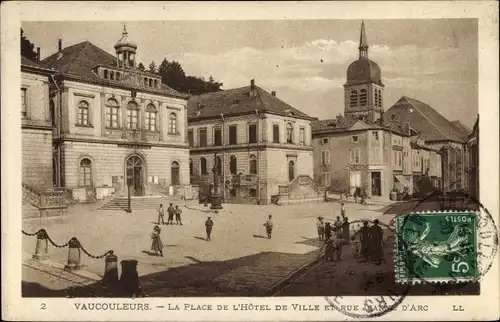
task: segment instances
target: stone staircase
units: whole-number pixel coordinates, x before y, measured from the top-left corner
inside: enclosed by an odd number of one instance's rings
[[[35,218],[59,216],[65,216],[68,205],[67,199],[69,198],[66,190],[62,188],[44,188],[46,189],[37,188],[25,182],[22,182],[22,210],[23,218]]]
[[[155,209],[159,207],[159,204],[163,204],[164,208],[166,209],[170,203],[181,205],[184,205],[184,201],[182,196],[146,196],[144,197],[131,197],[131,209],[136,210]],[[98,210],[121,210],[125,211],[128,207],[128,197],[116,197],[110,199],[101,206]]]

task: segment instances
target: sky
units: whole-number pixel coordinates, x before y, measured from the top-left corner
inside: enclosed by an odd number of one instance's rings
[[[114,55],[114,45],[121,37],[124,24],[127,28],[129,39],[138,45],[137,60],[147,67],[152,60],[158,65],[163,59],[179,61],[187,75],[208,77],[212,75],[216,80],[224,84],[223,89],[247,86],[253,78],[256,84],[267,91],[276,91],[279,98],[310,115],[321,119],[332,118],[344,111],[344,84],[346,80],[346,70],[350,63],[357,59],[361,20],[273,20],[215,21],[164,21],[82,22],[23,22],[22,27],[27,37],[41,48],[42,59],[57,51],[58,38],[62,38],[64,47],[87,40]],[[384,98],[384,108],[388,110],[403,94],[429,104],[449,120],[458,120],[472,129],[478,110],[478,36],[476,19],[433,19],[393,20],[364,20],[369,47],[369,58],[380,65],[382,72],[382,81],[385,85]]]

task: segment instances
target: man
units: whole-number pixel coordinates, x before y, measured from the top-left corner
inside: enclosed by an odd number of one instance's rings
[[[173,224],[173,220],[174,212],[175,211],[172,203],[170,203],[170,205],[168,209],[167,208],[168,218],[167,225],[172,224]]]
[[[176,224],[179,225],[183,225],[181,219],[182,210],[180,209],[178,205],[176,205],[175,208],[174,215],[175,213]]]
[[[371,254],[372,260],[374,260],[376,265],[380,265],[382,260],[383,260],[383,231],[381,227],[380,228],[378,219],[375,219],[372,226],[369,228],[370,232],[370,238]]]
[[[268,219],[264,224],[265,228],[266,226],[266,230],[268,238],[269,239],[271,239],[271,237],[273,226],[272,215],[269,215]]]
[[[320,242],[321,241],[323,241],[325,237],[325,229],[323,219],[324,218],[320,216],[316,219],[318,219],[317,224],[317,229]]]
[[[211,236],[212,228],[214,224],[210,216],[209,216],[205,223],[207,237],[206,238],[207,241],[211,241]]]
[[[158,210],[157,208],[158,216],[157,225],[160,225],[160,221],[161,219],[161,224],[163,225],[165,224],[164,219],[164,209],[162,204],[160,204]]]
[[[350,224],[347,217],[343,217],[344,220],[342,224],[341,225],[342,231],[342,235],[343,241],[345,244],[349,244],[350,228]]]
[[[341,206],[341,215],[343,219],[346,215],[346,208],[344,203],[342,201]]]
[[[342,222],[339,215],[338,217],[337,215],[336,220],[334,223],[334,229],[335,233],[340,232],[341,226],[342,226]]]
[[[361,249],[361,254],[365,259],[365,260],[369,258],[369,249],[370,239],[369,241],[370,235],[370,228],[368,227],[368,223],[367,221],[363,221],[363,225],[359,230],[360,245]]]

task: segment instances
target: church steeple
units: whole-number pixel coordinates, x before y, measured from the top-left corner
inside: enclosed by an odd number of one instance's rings
[[[114,47],[116,51],[117,62],[117,66],[123,68],[131,68],[135,67],[135,56],[137,48],[137,45],[128,40],[128,33],[124,24],[124,26],[121,39],[116,43]]]
[[[362,21],[361,28],[360,39],[360,43],[358,48],[359,50],[359,59],[367,59],[368,57],[368,48],[369,48],[366,35],[364,21]]]

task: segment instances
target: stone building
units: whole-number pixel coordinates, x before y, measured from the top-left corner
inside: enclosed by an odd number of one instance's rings
[[[252,79],[249,86],[191,97],[188,102],[189,116],[188,140],[191,147],[190,169],[191,183],[200,185],[200,195],[210,195],[213,188],[213,172],[214,168],[223,187],[221,193],[225,202],[242,203],[257,203],[266,204],[272,201],[280,203],[301,201],[318,198],[317,190],[312,179],[313,171],[313,158],[311,142],[311,117],[286,103],[277,97],[275,92],[270,93],[258,87]]]
[[[479,174],[479,114],[474,125],[471,133],[468,138],[469,158],[469,194],[477,200],[479,200],[480,195]]]
[[[164,84],[159,75],[137,70],[135,56],[138,47],[128,39],[128,34],[125,27],[121,38],[114,46],[115,54],[111,54],[87,41],[64,48],[60,39],[57,52],[45,59],[43,63],[59,71],[51,88],[54,92],[52,99],[55,107],[54,160],[55,183],[72,191],[73,197],[79,201],[96,200],[112,194],[118,197],[127,195],[127,186],[133,196],[165,195],[182,194],[182,188],[189,185],[189,148],[187,142],[187,97]]]

